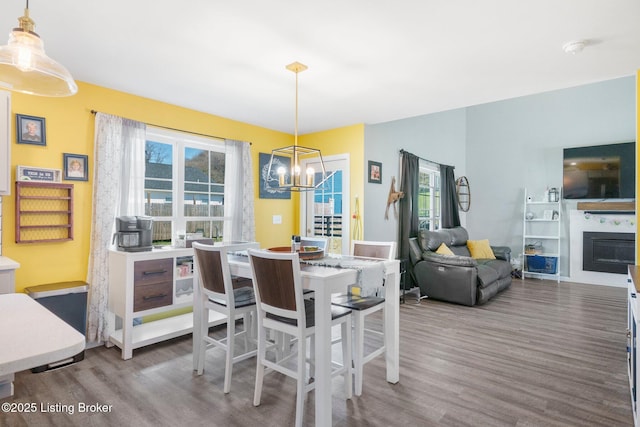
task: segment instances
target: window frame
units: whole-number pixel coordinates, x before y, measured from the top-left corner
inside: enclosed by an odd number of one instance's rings
[[[421,175],[425,174],[429,176],[429,190],[428,195],[429,201],[428,206],[430,206],[429,212],[430,216],[421,216],[419,207],[418,212],[419,228],[433,231],[441,228],[441,213],[442,193],[441,188],[440,165],[421,160],[419,162],[418,186],[419,184],[418,195],[418,208],[420,205],[420,198],[426,196],[421,189],[426,188],[421,185]]]
[[[179,131],[148,126],[146,134],[145,142],[154,142],[172,145],[172,170],[171,187],[172,203],[171,216],[152,216],[154,222],[171,222],[171,243],[176,244],[177,233],[187,232],[187,222],[200,221],[213,223],[217,221],[224,223],[233,219],[225,216],[211,216],[212,210],[208,210],[209,216],[186,216],[184,211],[185,203],[185,166],[186,162],[185,153],[185,148],[191,148],[226,154],[225,139],[201,136]],[[223,212],[225,211],[224,204],[225,183],[215,185],[221,185],[223,189]],[[147,177],[145,169],[145,194],[147,190],[146,179],[158,179]],[[209,180],[207,184],[210,195],[212,184]],[[209,169],[208,173],[209,179],[212,173]],[[209,157],[209,168],[211,168],[211,161]]]

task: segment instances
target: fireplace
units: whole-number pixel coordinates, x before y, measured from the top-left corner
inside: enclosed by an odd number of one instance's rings
[[[635,233],[605,232],[583,232],[583,270],[610,273],[627,274],[627,265],[635,263]]]

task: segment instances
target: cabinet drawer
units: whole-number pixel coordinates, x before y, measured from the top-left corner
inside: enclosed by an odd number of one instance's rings
[[[160,283],[140,284],[134,285],[134,305],[133,310],[136,312],[164,306],[172,305],[173,300],[173,286],[171,281]]]
[[[172,282],[173,280],[173,259],[170,258],[163,259],[139,261],[134,263],[134,285],[137,285],[149,283]]]

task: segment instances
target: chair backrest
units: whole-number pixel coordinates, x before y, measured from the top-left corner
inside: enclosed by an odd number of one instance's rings
[[[305,236],[301,238],[301,247],[308,246],[316,246],[320,249],[322,249],[326,254],[328,241],[326,237],[321,237],[317,236],[309,237]]]
[[[298,253],[280,252],[270,252],[262,250],[249,249],[248,251],[259,317],[262,317],[261,311],[290,319],[295,319],[298,326],[306,327],[299,258]]]
[[[229,307],[235,306],[232,278],[230,272],[227,253],[231,251],[246,249],[246,246],[222,245],[209,245],[197,242],[193,242],[192,246],[194,253],[194,263],[195,269],[194,273],[200,292],[210,298],[223,299]]]
[[[369,241],[353,240],[351,250],[352,255],[373,258],[387,259],[391,260],[396,258],[396,242],[394,241],[386,242],[388,241]]]

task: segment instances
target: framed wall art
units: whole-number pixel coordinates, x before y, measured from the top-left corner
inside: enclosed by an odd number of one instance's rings
[[[67,180],[84,181],[88,181],[88,156],[86,155],[63,153],[63,161],[64,179]]]
[[[382,163],[373,161],[368,161],[368,182],[373,183],[382,184]]]
[[[290,170],[290,159],[286,157],[274,156],[274,163],[275,167],[273,167],[270,174],[268,174],[268,168],[271,157],[271,154],[265,153],[259,153],[259,198],[272,199],[290,199],[291,195],[290,191],[279,188],[279,177],[277,173],[278,166],[283,166],[286,170]]]
[[[17,143],[22,144],[28,144],[46,146],[46,139],[45,118],[25,115],[20,114],[16,114],[16,129]]]

